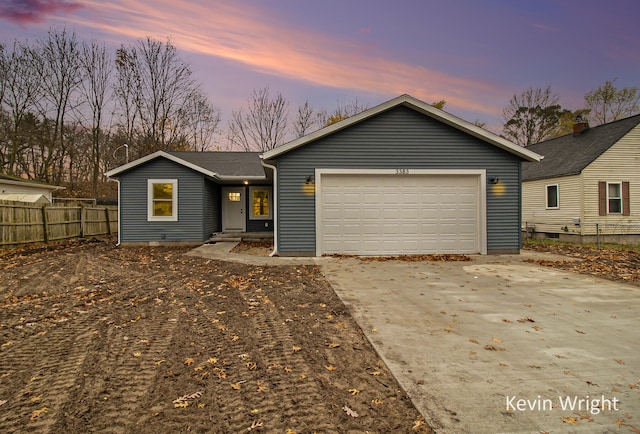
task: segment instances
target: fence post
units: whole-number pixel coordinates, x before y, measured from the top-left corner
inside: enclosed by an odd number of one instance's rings
[[[105,210],[106,223],[107,229],[107,235],[111,235],[110,221],[109,212],[109,208],[105,206],[104,210]]]
[[[44,243],[48,243],[49,242],[48,231],[48,216],[47,212],[46,205],[43,205],[41,208],[42,213],[43,225],[43,239]]]
[[[80,228],[80,238],[84,238],[85,228],[86,222],[86,218],[85,207],[81,203],[80,208],[81,217]]]
[[[600,250],[600,238],[599,223],[596,223],[596,234],[597,246],[597,250]]]

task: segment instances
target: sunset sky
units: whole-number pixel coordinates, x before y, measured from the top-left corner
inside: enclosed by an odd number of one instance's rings
[[[74,31],[80,39],[103,41],[114,48],[150,36],[163,42],[169,37],[225,118],[246,102],[253,90],[267,86],[290,101],[290,112],[307,99],[314,108],[334,109],[338,103],[356,99],[369,107],[406,93],[428,102],[447,100],[446,111],[470,121],[481,120],[494,130],[501,124],[499,115],[513,94],[531,87],[550,87],[561,96],[562,106],[574,109],[583,105],[584,94],[615,78],[617,87],[640,86],[640,3],[636,0],[551,0],[522,1],[504,0],[315,0],[241,0],[235,1],[191,0],[0,0],[0,41],[10,45],[15,39],[33,41],[44,36],[50,27]]]

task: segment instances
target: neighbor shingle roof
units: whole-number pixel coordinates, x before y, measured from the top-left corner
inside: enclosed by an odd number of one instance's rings
[[[264,176],[265,172],[260,160],[260,153],[256,152],[170,152],[168,153],[180,159],[201,167],[205,169],[218,174],[222,177],[235,176],[255,177]]]
[[[543,160],[539,162],[522,162],[522,181],[528,181],[579,174],[590,164],[631,130],[640,123],[640,115],[637,115],[588,129],[577,135],[570,134],[543,142],[528,146],[527,149],[544,156]]]

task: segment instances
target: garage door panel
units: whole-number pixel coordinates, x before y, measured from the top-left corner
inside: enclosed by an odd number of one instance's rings
[[[319,229],[320,251],[325,254],[338,253],[373,255],[433,253],[476,253],[480,251],[479,239],[480,221],[479,175],[352,175],[322,174],[321,179]]]

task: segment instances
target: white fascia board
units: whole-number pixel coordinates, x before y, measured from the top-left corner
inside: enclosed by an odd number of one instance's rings
[[[0,184],[16,185],[21,186],[33,188],[37,188],[51,191],[62,190],[66,187],[59,186],[55,186],[47,184],[43,184],[35,182],[31,182],[27,180],[23,181],[3,179],[0,179]]]
[[[157,158],[162,157],[174,162],[211,177],[214,178],[220,178],[218,174],[210,171],[181,159],[164,151],[157,151],[153,153],[111,170],[105,173],[106,176],[110,178],[118,175],[124,172]]]
[[[326,136],[371,117],[396,106],[405,105],[455,128],[489,143],[529,161],[540,161],[543,157],[534,152],[513,143],[501,137],[451,114],[436,108],[424,102],[405,94],[353,116],[292,141],[272,150],[265,152],[260,156],[264,159],[271,159],[313,141]]]

